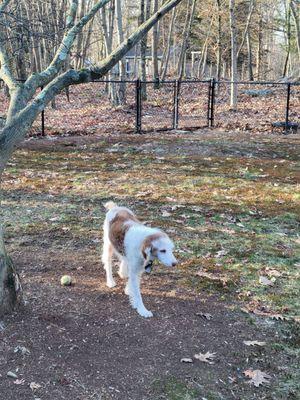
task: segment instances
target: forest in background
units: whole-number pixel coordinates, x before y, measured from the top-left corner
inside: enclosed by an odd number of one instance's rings
[[[214,77],[218,79],[249,80],[278,80],[284,78],[294,80],[299,79],[300,53],[300,2],[296,0],[201,0],[186,0],[163,18],[134,49],[129,52],[109,74],[109,78],[126,79],[162,79],[179,77],[204,79]],[[39,72],[47,66],[60,45],[65,30],[67,13],[69,2],[65,0],[12,0],[1,23],[2,36],[15,74],[19,79],[24,79],[34,72]],[[103,59],[165,2],[161,0],[113,0],[98,12],[78,35],[71,52],[65,63],[65,71],[71,67],[78,69],[99,65]],[[78,20],[94,6],[94,0],[79,0]]]

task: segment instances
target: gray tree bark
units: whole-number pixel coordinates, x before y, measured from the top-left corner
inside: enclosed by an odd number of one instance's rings
[[[158,58],[158,26],[157,24],[153,27],[152,40],[152,65],[153,69],[152,73],[154,84],[154,89],[160,88],[159,87],[159,79]],[[158,8],[158,0],[153,0],[153,13],[157,12]]]
[[[222,30],[222,25],[221,6],[221,0],[216,0],[217,10],[218,15],[217,16],[217,42],[217,66],[216,77],[218,81],[220,80],[221,76],[221,68],[222,50],[221,46]]]
[[[300,75],[300,2],[296,0],[291,0],[290,4],[291,10],[295,24],[296,38],[296,39],[298,54],[299,65],[297,73],[298,73],[298,78]]]
[[[176,16],[176,9],[174,8],[172,12],[171,23],[169,29],[168,35],[166,52],[165,56],[164,63],[162,66],[161,73],[161,80],[163,81],[165,78],[167,74],[169,63],[170,58],[170,54],[172,39],[174,27]]]
[[[183,76],[185,71],[184,70],[185,60],[187,47],[193,20],[195,9],[196,0],[189,0],[186,17],[184,30],[183,33],[183,38],[179,57],[177,71],[178,79],[181,79]]]
[[[231,42],[231,86],[230,105],[231,109],[235,110],[237,107],[237,86],[235,82],[237,81],[237,38],[236,27],[235,4],[235,0],[230,0],[229,6],[230,16],[230,20]]]
[[[11,258],[7,254],[5,247],[4,242],[2,227],[0,225],[0,316],[11,311],[17,306],[23,303],[22,294],[22,289],[19,277],[13,265]]]

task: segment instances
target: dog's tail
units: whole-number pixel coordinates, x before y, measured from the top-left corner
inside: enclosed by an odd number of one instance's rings
[[[112,201],[110,201],[106,203],[105,202],[104,207],[107,209],[105,210],[110,210],[115,207],[117,207],[117,204]]]

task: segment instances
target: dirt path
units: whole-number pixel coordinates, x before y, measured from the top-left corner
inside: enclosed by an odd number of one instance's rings
[[[74,399],[139,399],[180,398],[181,393],[190,393],[188,398],[200,399],[210,394],[227,399],[263,398],[264,389],[255,390],[247,384],[242,372],[246,369],[259,367],[262,357],[269,373],[278,375],[277,360],[272,359],[271,355],[266,356],[266,350],[247,348],[242,340],[261,340],[270,343],[275,339],[265,330],[257,331],[257,327],[249,322],[242,313],[232,311],[218,298],[208,298],[202,293],[196,294],[177,287],[172,275],[167,275],[162,268],[156,269],[152,275],[144,279],[143,289],[146,304],[156,316],[149,320],[142,319],[129,307],[127,299],[123,292],[124,284],[118,279],[118,288],[110,290],[105,287],[103,272],[96,260],[97,253],[93,249],[89,252],[73,249],[76,254],[51,253],[40,255],[36,253],[39,249],[32,249],[27,260],[16,254],[23,272],[24,287],[29,304],[24,311],[5,319],[1,343],[2,351],[0,369],[2,376],[0,383],[1,392],[9,399],[29,399],[34,397],[28,384],[35,382],[42,386],[34,394],[43,400]],[[181,358],[208,352],[216,352],[216,362],[211,365],[195,360],[193,364],[180,363]],[[61,288],[59,278],[66,270],[74,276],[76,284],[70,288]],[[20,385],[5,376],[8,371],[17,371],[18,378],[26,381]],[[23,356],[13,350],[18,346],[25,346],[31,353]],[[170,383],[178,397],[159,397],[168,394]],[[212,318],[199,317],[197,313],[211,314]]]

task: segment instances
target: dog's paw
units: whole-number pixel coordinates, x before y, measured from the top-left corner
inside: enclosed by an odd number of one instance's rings
[[[126,284],[124,291],[124,292],[128,297],[129,295],[129,290]]]
[[[116,283],[113,279],[112,281],[109,281],[105,284],[110,288],[112,288],[116,286]]]
[[[141,309],[137,309],[137,311],[139,314],[141,316],[145,318],[149,318],[153,316],[153,313],[145,308]]]

